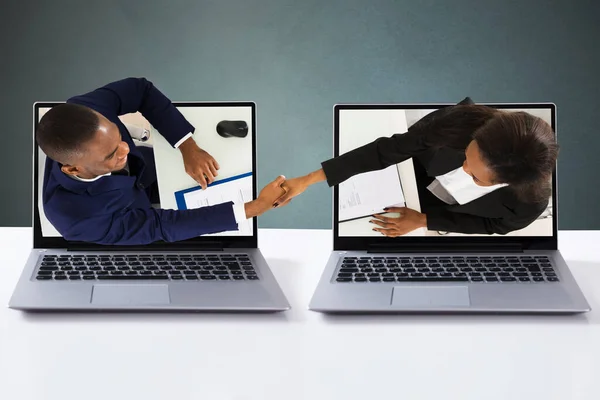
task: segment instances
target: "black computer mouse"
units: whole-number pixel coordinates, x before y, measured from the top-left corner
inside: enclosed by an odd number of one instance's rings
[[[244,121],[237,121],[223,120],[217,124],[216,130],[219,135],[225,138],[233,137],[237,137],[242,138],[246,137],[248,133],[248,124]]]

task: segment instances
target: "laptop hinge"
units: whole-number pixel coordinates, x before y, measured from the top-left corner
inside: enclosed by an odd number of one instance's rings
[[[174,243],[154,243],[148,246],[141,245],[137,246],[129,246],[125,245],[121,246],[111,245],[102,245],[86,243],[70,243],[66,251],[84,251],[88,252],[95,251],[113,251],[154,252],[187,252],[218,251],[223,251],[224,247],[222,242],[215,241],[215,242],[192,243],[188,244]]]
[[[404,246],[381,244],[374,244],[369,246],[368,253],[455,253],[519,253],[523,252],[523,247],[517,243],[496,244],[492,245],[486,244],[472,244],[449,244],[445,245],[417,244],[412,244]]]

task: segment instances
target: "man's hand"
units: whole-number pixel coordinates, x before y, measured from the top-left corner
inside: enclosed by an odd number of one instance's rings
[[[264,187],[260,192],[257,199],[245,204],[245,209],[247,218],[251,218],[262,214],[270,209],[274,208],[274,202],[284,194],[285,194],[285,189],[281,187],[285,181],[285,177],[281,175]],[[279,203],[279,207],[285,206],[291,199],[283,203]]]
[[[427,222],[426,215],[410,208],[402,207],[392,207],[384,209],[386,212],[395,213],[400,213],[399,217],[395,218],[387,217],[380,214],[372,216],[376,219],[371,220],[370,222],[379,226],[378,228],[373,228],[374,231],[377,231],[388,237],[395,237],[404,235],[419,228],[427,226]]]
[[[207,152],[198,147],[194,139],[190,137],[178,147],[182,154],[186,173],[192,177],[195,181],[199,183],[202,189],[206,189],[208,185],[214,181],[220,167],[216,160]]]

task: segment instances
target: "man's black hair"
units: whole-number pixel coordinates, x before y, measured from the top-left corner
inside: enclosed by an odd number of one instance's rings
[[[50,158],[63,164],[68,164],[73,158],[81,153],[83,144],[87,142],[93,138],[99,127],[99,118],[90,108],[80,105],[67,103],[52,107],[42,118],[39,123],[35,133],[36,140],[42,151]]]

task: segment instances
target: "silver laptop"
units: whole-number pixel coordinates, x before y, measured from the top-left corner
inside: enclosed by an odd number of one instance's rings
[[[45,217],[41,201],[42,180],[44,175],[45,156],[34,142],[33,186],[33,248],[9,303],[9,308],[25,310],[79,310],[232,311],[271,312],[287,310],[290,306],[257,246],[258,233],[256,217],[240,225],[238,231],[224,232],[173,243],[156,243],[138,248],[67,242]],[[141,131],[136,145],[152,147],[156,165],[160,203],[154,205],[163,208],[190,208],[230,201],[249,201],[256,197],[256,108],[253,102],[217,103],[174,103],[202,137],[201,146],[215,157],[221,166],[217,180],[204,192],[185,172],[180,153],[169,145],[139,113],[120,117],[130,132]],[[221,120],[238,120],[247,122],[249,133],[244,137],[223,137],[215,130]],[[34,108],[34,128],[45,111],[58,103],[35,103]]]
[[[396,238],[388,238],[373,230],[370,215],[383,212],[383,208],[396,205],[421,210],[421,199],[418,182],[424,182],[415,160],[410,159],[383,170],[356,175],[334,188],[333,217],[334,248],[309,305],[310,310],[329,313],[392,313],[415,312],[518,313],[579,313],[589,311],[590,307],[557,248],[557,208],[556,171],[553,176],[551,201],[539,218],[525,228],[502,235],[469,235],[452,232],[429,231],[426,227]],[[406,132],[411,125],[429,113],[450,104],[420,104],[360,105],[354,104],[334,106],[334,151],[336,156],[373,141],[378,137]],[[487,104],[501,109],[526,111],[548,121],[556,133],[556,108],[552,103],[537,104]]]

